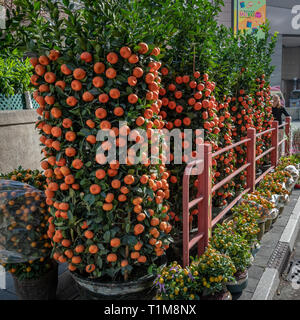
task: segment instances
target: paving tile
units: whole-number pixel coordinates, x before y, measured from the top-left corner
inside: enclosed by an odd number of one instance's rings
[[[260,279],[256,279],[249,277],[248,279],[248,283],[247,288],[246,288],[248,292],[250,292],[254,293],[255,290],[258,284],[259,280]]]
[[[263,273],[265,268],[255,265],[253,265],[249,268],[248,272],[249,278],[251,278],[259,280],[261,277]]]
[[[6,290],[0,290],[0,300],[18,300],[17,296],[13,294]]]
[[[75,281],[73,279],[69,271],[68,270],[59,276],[59,279],[57,291],[57,300],[74,300],[79,295],[78,292]]]
[[[253,293],[249,291],[247,291],[247,287],[243,292],[242,295],[237,299],[240,300],[251,300]]]
[[[58,268],[58,275],[60,275],[65,272],[68,268],[68,263],[59,263]]]
[[[10,291],[13,291],[14,293],[14,283],[13,278],[9,272],[6,272],[6,289]]]

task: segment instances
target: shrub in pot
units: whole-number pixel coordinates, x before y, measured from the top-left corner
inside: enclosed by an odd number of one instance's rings
[[[19,298],[23,300],[42,300],[55,299],[57,283],[57,265],[50,257],[52,249],[47,233],[47,224],[49,217],[43,191],[45,181],[45,177],[37,170],[26,170],[21,168],[5,175],[0,176],[0,190],[1,203],[0,207],[1,233],[1,243],[0,260],[6,270],[12,274],[14,281],[16,292]],[[41,190],[36,189],[30,185],[19,182],[28,182]]]
[[[246,201],[242,201],[239,205],[235,206],[232,210],[233,214],[233,225],[236,232],[243,237],[248,243],[251,248],[255,247],[257,240],[261,240],[264,233],[264,220],[265,222],[264,212],[261,207],[252,204]]]
[[[175,261],[168,265],[159,269],[157,272],[157,276],[154,282],[154,285],[157,291],[156,300],[199,300],[199,293],[202,286],[199,280],[199,273],[195,264],[191,263],[189,267],[184,268]]]
[[[234,280],[234,274],[236,273],[236,269],[232,260],[228,255],[222,253],[218,250],[209,245],[206,249],[203,255],[196,259],[194,263],[196,267],[199,274],[199,279],[202,284],[200,287],[200,299],[209,300],[230,300],[231,296],[228,292],[226,287],[226,283]]]
[[[222,254],[210,246],[209,246],[203,255],[194,259],[189,266],[182,268],[177,262],[173,262],[169,265],[158,270],[154,284],[157,290],[156,300],[197,300],[201,299],[210,300],[227,300],[232,298],[226,289],[226,282],[234,279],[233,275],[236,271],[232,261],[229,257]]]
[[[227,284],[228,289],[231,293],[235,293],[240,292],[247,286],[247,282],[248,278],[247,269],[250,265],[251,259],[250,247],[247,241],[240,235],[235,231],[233,226],[224,223],[221,225],[219,225],[214,229],[212,239],[212,246],[221,252],[229,256],[232,260],[236,269],[234,276],[236,280]]]
[[[53,258],[61,262],[67,262],[81,288],[90,288],[85,279],[96,279],[100,282],[117,282],[115,291],[111,288],[104,292],[104,285],[94,295],[105,299],[105,294],[127,298],[119,292],[120,282],[138,280],[147,274],[151,265],[158,264],[169,245],[171,227],[168,214],[169,207],[166,202],[169,197],[168,174],[157,149],[157,164],[151,164],[147,154],[141,152],[139,157],[145,159],[143,163],[134,164],[133,154],[129,148],[137,143],[146,142],[155,129],[160,130],[163,126],[162,117],[158,115],[161,103],[158,99],[160,63],[156,57],[160,51],[156,46],[143,43],[133,47],[119,46],[108,49],[102,48],[103,54],[98,56],[95,49],[70,57],[53,50],[33,61],[36,71],[40,68],[46,71],[42,76],[35,74],[31,80],[38,89],[35,96],[40,105],[38,111],[43,117],[37,124],[41,137],[45,159],[42,164],[47,180],[46,200],[51,209],[52,218],[48,232],[54,248]],[[104,153],[99,153],[99,148],[106,151],[114,146],[108,141],[101,142],[96,139],[99,128],[116,136],[117,155],[121,156],[123,144],[130,137],[125,153],[126,164],[122,164],[119,157],[107,163],[103,161]],[[145,139],[137,129],[144,129],[146,134]],[[44,86],[48,87],[46,91],[39,89]],[[144,282],[149,283],[148,276]],[[127,286],[135,286],[129,282]]]

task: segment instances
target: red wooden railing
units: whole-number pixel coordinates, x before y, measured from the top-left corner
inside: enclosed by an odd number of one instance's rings
[[[199,257],[204,251],[208,244],[212,229],[229,211],[241,198],[244,194],[255,190],[255,185],[261,181],[269,172],[277,166],[278,162],[278,150],[280,145],[286,141],[285,146],[285,154],[290,154],[291,150],[291,117],[287,117],[285,123],[279,126],[277,121],[273,121],[271,129],[256,134],[256,128],[249,128],[247,131],[247,137],[238,142],[216,152],[212,153],[211,144],[206,144],[202,145],[203,149],[202,159],[196,160],[188,164],[184,172],[183,181],[183,266],[189,265],[189,256],[191,248],[197,244]],[[247,145],[247,163],[245,164],[212,187],[212,159],[219,155],[246,143]],[[212,194],[239,174],[246,169],[247,172],[247,188],[233,200],[212,220]],[[198,176],[198,187],[197,198],[190,201],[189,189],[190,187],[190,177],[194,168],[201,165],[203,169]],[[272,133],[271,140],[271,148],[256,157],[256,138],[268,133]],[[271,152],[271,167],[256,179],[256,161],[264,157]],[[190,209],[197,205],[198,209],[198,233],[190,239],[190,228],[189,217]],[[278,136],[279,128],[285,128],[286,137],[278,142]]]

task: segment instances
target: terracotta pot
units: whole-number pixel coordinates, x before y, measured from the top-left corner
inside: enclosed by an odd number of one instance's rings
[[[56,293],[58,281],[58,265],[54,260],[53,267],[49,272],[40,278],[38,279],[19,280],[14,274],[13,277],[16,294],[20,300],[56,300]]]

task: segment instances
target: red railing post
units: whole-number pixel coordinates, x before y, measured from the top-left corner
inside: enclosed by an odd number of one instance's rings
[[[185,266],[189,265],[189,190],[190,174],[190,170],[187,169],[189,168],[186,168],[183,175],[183,202],[182,200],[183,208],[183,217],[182,215],[183,223],[183,265]]]
[[[247,162],[251,164],[250,165],[247,169],[247,188],[250,188],[250,192],[253,192],[255,189],[256,168],[256,129],[254,128],[248,128],[247,131],[247,138],[251,139],[252,140],[247,142]]]
[[[292,121],[291,117],[286,117],[285,122],[286,120],[285,133],[287,137],[287,140],[285,144],[285,152],[287,155],[291,155],[291,119]]]
[[[272,131],[272,139],[271,137],[272,143],[272,147],[274,147],[274,148],[271,152],[271,165],[275,167],[277,166],[278,162],[278,121],[272,121],[272,128],[276,129]]]
[[[203,232],[204,236],[198,243],[198,254],[199,256],[204,253],[206,247],[207,247],[210,235],[211,235],[212,208],[212,148],[210,144],[204,144],[203,156],[204,164],[203,168],[203,172],[199,178],[198,193],[198,198],[201,194],[203,196],[203,200],[198,205],[198,232]]]

